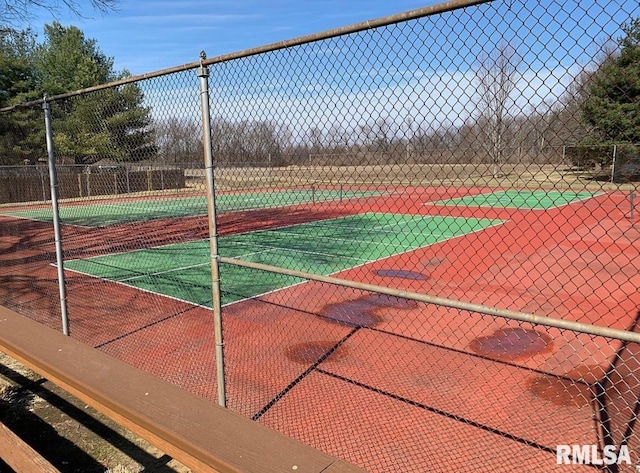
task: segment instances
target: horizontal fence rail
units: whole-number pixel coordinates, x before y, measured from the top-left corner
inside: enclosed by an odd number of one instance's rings
[[[322,282],[410,300],[427,304],[432,304],[480,314],[493,316],[550,327],[558,328],[596,336],[603,336],[627,342],[640,343],[640,333],[614,329],[606,327],[581,323],[568,320],[550,318],[522,312],[513,311],[434,296],[403,290],[396,289],[332,277],[328,277],[311,273],[230,258],[219,257],[219,261],[227,264],[309,280]]]
[[[47,98],[56,168],[49,171],[41,100],[0,109],[3,133],[0,149],[0,273],[0,304],[59,330],[67,315],[70,336],[203,398],[372,472],[421,471],[633,471],[640,462],[640,441],[636,431],[640,402],[640,292],[640,235],[637,206],[640,177],[640,141],[637,124],[640,8],[636,1],[455,1],[210,59],[203,53],[197,62]],[[56,243],[61,242],[63,258],[56,261]],[[62,279],[66,295],[57,295]]]

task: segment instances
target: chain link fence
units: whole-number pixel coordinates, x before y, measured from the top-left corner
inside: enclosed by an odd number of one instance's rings
[[[639,96],[640,8],[636,1],[578,2],[508,0],[488,2],[452,2],[300,39],[225,56],[3,110],[3,161],[12,165],[0,167],[0,303],[56,328],[67,325],[71,336],[288,435],[372,471],[635,471],[640,459],[636,422],[640,408],[640,233],[637,207],[640,178]],[[48,154],[42,105],[50,109],[55,168]],[[28,133],[15,123],[32,123]]]

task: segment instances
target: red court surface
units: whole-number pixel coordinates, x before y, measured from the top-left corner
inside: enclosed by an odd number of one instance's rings
[[[222,308],[228,408],[372,471],[594,471],[593,466],[556,464],[557,444],[628,443],[635,463],[640,449],[634,421],[640,396],[640,349],[634,344],[529,324],[313,282],[307,282]],[[486,190],[429,188],[387,197],[366,198],[348,208],[326,203],[292,208],[221,215],[219,224],[221,235],[369,211],[502,219],[501,225],[337,273],[337,277],[497,307],[635,331],[640,300],[640,223],[627,219],[623,195],[609,194],[547,211],[433,206],[424,203]],[[215,400],[215,350],[211,310],[83,275],[67,274],[71,334],[80,340],[208,399]],[[60,327],[52,241],[46,224],[0,218],[0,302],[52,326]],[[207,219],[188,218],[99,229],[64,228],[66,251],[72,258],[207,237]]]

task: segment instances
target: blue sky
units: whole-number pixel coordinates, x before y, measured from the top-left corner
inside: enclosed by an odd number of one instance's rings
[[[426,0],[285,0],[121,0],[118,10],[103,15],[90,9],[88,0],[77,0],[86,19],[61,12],[57,18],[42,10],[31,22],[33,28],[41,34],[43,24],[58,20],[64,25],[75,25],[82,30],[87,38],[95,39],[104,54],[115,59],[115,69],[126,69],[135,75],[197,61],[200,50],[205,50],[210,57],[256,47],[410,10],[438,3]]]
[[[507,42],[520,56],[510,110],[514,116],[557,104],[582,70],[593,64],[606,41],[620,36],[620,25],[640,14],[638,0],[498,0],[479,6],[283,50],[216,64],[210,80],[216,116],[232,122],[260,120],[288,125],[300,137],[316,126],[327,129],[337,125],[352,129],[384,119],[405,128],[409,119],[433,129],[450,124],[460,125],[477,112],[478,93],[474,70],[479,60]],[[62,24],[79,26],[87,38],[95,39],[103,52],[115,60],[115,70],[125,69],[136,75],[197,61],[200,50],[205,50],[209,58],[278,42],[440,3],[423,0],[219,0],[121,0],[120,10],[103,15],[85,10],[92,18],[73,18],[62,14],[58,19]],[[170,116],[197,117],[199,112],[197,76],[192,71],[140,82],[155,119],[164,119]],[[55,18],[44,14],[31,24],[35,28]]]

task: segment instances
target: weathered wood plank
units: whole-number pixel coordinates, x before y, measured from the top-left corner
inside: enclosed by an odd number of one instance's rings
[[[60,473],[59,471],[30,446],[26,443],[7,427],[0,422],[0,458],[15,471],[22,473],[29,473],[33,472],[44,473]]]

